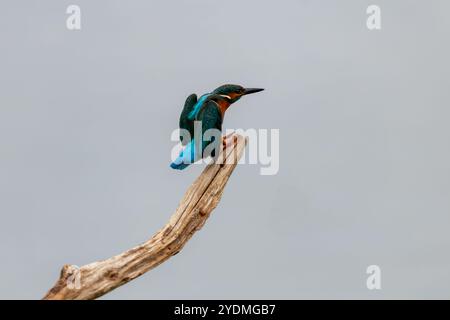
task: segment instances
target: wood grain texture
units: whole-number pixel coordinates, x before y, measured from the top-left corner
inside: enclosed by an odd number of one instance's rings
[[[225,150],[222,149],[218,160],[223,160],[207,166],[202,173],[189,188],[186,192],[177,209],[165,226],[147,241],[125,252],[105,260],[91,263],[81,267],[66,265],[62,268],[60,276],[55,285],[49,290],[43,299],[50,300],[76,300],[95,299],[136,278],[159,265],[180,251],[196,231],[200,230],[220,200],[225,186],[244,150],[247,142],[246,138],[239,135],[232,135],[226,138],[231,141]]]

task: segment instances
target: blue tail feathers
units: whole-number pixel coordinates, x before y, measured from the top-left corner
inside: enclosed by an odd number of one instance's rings
[[[193,139],[180,153],[178,157],[170,164],[170,167],[177,170],[182,170],[189,166],[192,163],[196,161],[195,154],[195,143]]]
[[[178,170],[182,170],[188,167],[189,165],[190,164],[185,164],[183,163],[177,164],[174,162],[170,164],[170,167],[173,169]]]

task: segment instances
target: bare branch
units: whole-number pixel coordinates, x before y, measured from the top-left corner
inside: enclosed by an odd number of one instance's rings
[[[232,142],[221,154],[226,160],[224,164],[209,164],[202,173],[188,189],[175,212],[165,226],[146,242],[118,255],[105,260],[91,263],[78,268],[72,265],[65,265],[62,269],[60,277],[54,286],[43,298],[48,300],[77,299],[95,299],[136,278],[159,265],[180,251],[195,232],[201,229],[212,211],[219,202],[225,186],[244,150],[247,141],[244,137],[237,135],[231,135]]]

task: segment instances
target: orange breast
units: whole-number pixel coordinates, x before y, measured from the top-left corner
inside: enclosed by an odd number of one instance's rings
[[[221,113],[222,117],[224,116],[225,112],[230,105],[230,103],[229,102],[224,100],[220,100],[218,103],[219,109]]]

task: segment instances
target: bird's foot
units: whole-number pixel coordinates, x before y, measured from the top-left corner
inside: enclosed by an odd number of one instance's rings
[[[233,149],[233,146],[236,145],[237,141],[237,136],[236,136],[233,131],[232,133],[223,136],[222,139],[222,149],[220,153],[220,156],[217,162],[218,163],[222,166],[228,161],[227,159],[230,153]]]
[[[223,136],[222,141],[223,150],[225,151],[226,149],[234,143],[236,143],[236,136],[233,136],[233,133],[230,133],[230,134]]]

